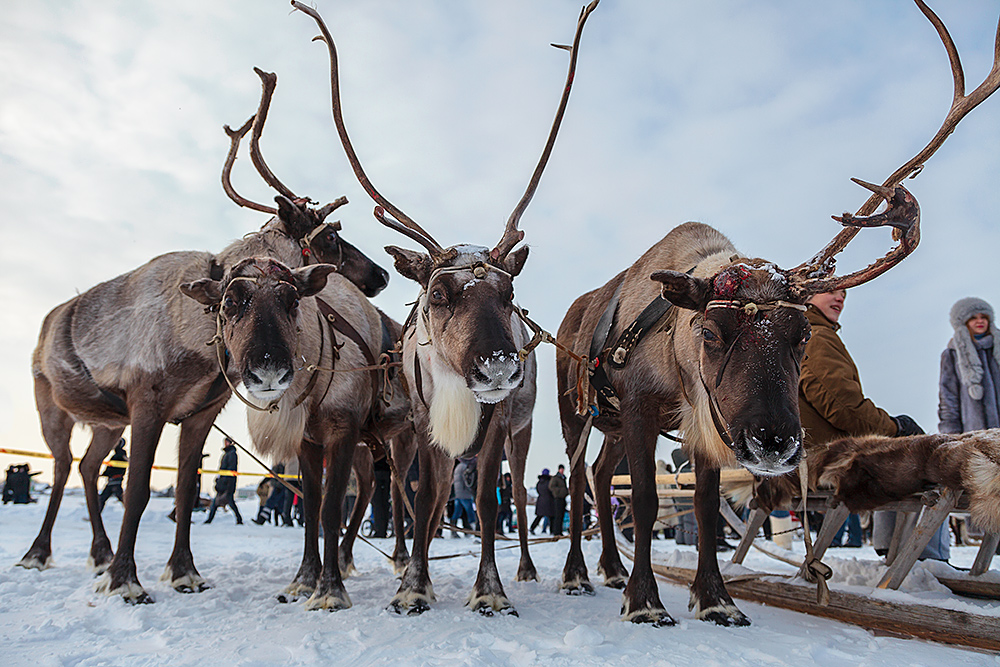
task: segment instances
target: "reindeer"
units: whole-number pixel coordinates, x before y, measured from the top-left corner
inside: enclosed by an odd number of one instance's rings
[[[343,500],[358,441],[390,437],[406,425],[410,402],[397,383],[392,399],[383,404],[375,352],[392,339],[390,327],[384,332],[383,316],[349,281],[334,273],[331,265],[317,265],[291,270],[272,258],[248,258],[235,265],[222,279],[204,278],[181,285],[181,292],[216,312],[221,341],[237,368],[241,368],[249,402],[248,425],[256,450],[278,461],[298,455],[301,466],[306,537],[302,565],[283,595],[292,598],[311,592],[305,608],[337,610],[352,606],[341,576],[338,543]],[[294,373],[300,359],[309,360],[316,369],[313,373]],[[318,520],[321,516],[325,536],[322,560],[318,545]],[[260,382],[254,378],[285,378],[291,373],[290,383]],[[326,468],[326,485],[320,493],[324,464]]]
[[[54,309],[45,318],[32,364],[36,398],[43,434],[56,462],[53,491],[40,532],[19,565],[43,569],[51,564],[51,532],[71,465],[70,434],[75,422],[93,426],[93,438],[81,466],[94,536],[89,559],[95,568],[106,573],[100,587],[109,594],[119,593],[129,602],[152,602],[135,575],[134,546],[139,520],[148,500],[151,464],[162,429],[167,422],[180,424],[176,541],[163,578],[181,592],[198,591],[208,587],[196,570],[190,550],[190,515],[203,444],[213,421],[230,396],[232,383],[239,381],[242,369],[228,365],[205,343],[214,336],[217,323],[177,289],[182,284],[215,275],[221,277],[225,269],[248,255],[270,255],[296,267],[320,257],[333,263],[368,295],[376,295],[387,283],[388,273],[339,236],[340,223],[324,223],[324,219],[347,200],[343,198],[316,210],[308,206],[310,200],[298,198],[272,175],[260,153],[258,142],[277,78],[257,70],[264,86],[259,111],[237,131],[226,128],[233,142],[222,175],[224,189],[238,204],[274,215],[261,231],[235,242],[217,256],[204,252],[175,252],[158,257],[141,267],[95,287]],[[97,506],[96,479],[100,464],[127,424],[132,426],[131,456],[122,527],[117,552],[113,554]],[[279,192],[276,208],[250,202],[236,194],[229,180],[239,140],[252,130],[251,157],[265,181]],[[280,384],[291,380],[290,368],[286,376],[267,377],[265,381]]]
[[[495,565],[494,550],[497,503],[492,482],[498,478],[501,456],[506,445],[514,481],[515,499],[521,504],[526,494],[523,485],[524,463],[530,439],[531,415],[535,400],[536,360],[528,348],[529,336],[523,323],[518,321],[513,300],[513,279],[519,274],[527,258],[528,248],[513,249],[523,238],[517,223],[532,197],[550,153],[568,99],[582,27],[597,1],[582,10],[571,54],[568,78],[548,141],[526,191],[510,217],[500,243],[492,249],[464,244],[443,249],[428,233],[380,194],[365,174],[348,137],[341,112],[336,48],[329,31],[317,11],[293,0],[293,6],[315,20],[327,45],[331,67],[332,112],[346,155],[360,183],[376,203],[375,216],[382,223],[422,245],[428,254],[387,246],[400,274],[418,283],[422,291],[403,332],[403,368],[412,403],[421,477],[417,493],[413,552],[390,607],[398,612],[422,613],[434,598],[428,571],[428,549],[447,499],[454,457],[479,457],[480,480],[477,501],[482,544],[479,572],[467,605],[483,614],[516,613],[505,594]],[[521,551],[518,579],[533,579],[537,576],[527,551],[527,523],[519,508]]]
[[[942,22],[919,0],[915,0],[944,41],[956,80],[953,106],[938,133],[922,151],[879,186],[854,180],[875,192],[856,216],[834,217],[847,227],[816,256],[793,270],[782,270],[767,260],[740,255],[724,235],[701,223],[687,223],[671,231],[631,266],[603,286],[578,298],[568,310],[556,337],[572,351],[557,351],[559,402],[563,433],[571,461],[571,545],[564,568],[562,587],[570,592],[592,592],[580,545],[584,483],[582,450],[592,425],[606,434],[594,471],[603,545],[600,567],[607,586],[624,587],[623,618],[662,626],[675,623],[660,602],[650,563],[650,538],[657,510],[653,456],[657,435],[679,429],[698,474],[694,501],[699,530],[699,563],[690,598],[696,617],[723,625],[749,625],[749,619],[736,607],[725,588],[715,556],[719,498],[719,467],[740,464],[762,478],[782,475],[794,469],[802,453],[797,401],[799,366],[809,333],[804,304],[809,295],[857,286],[887,271],[913,251],[919,240],[919,209],[913,196],[897,184],[916,173],[953,130],[958,122],[1000,84],[1000,70],[996,64],[985,83],[967,97],[957,52]],[[608,496],[611,473],[624,453],[629,459],[635,527],[635,564],[629,579],[615,548]],[[834,278],[835,258],[862,227],[892,226],[899,244],[887,255],[860,271]],[[866,218],[883,199],[888,210]]]

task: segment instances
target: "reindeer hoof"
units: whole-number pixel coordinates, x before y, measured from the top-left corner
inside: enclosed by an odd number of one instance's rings
[[[276,598],[279,603],[288,603],[295,602],[304,597],[308,598],[313,595],[316,586],[311,586],[298,582],[292,582],[290,585],[276,595]]]
[[[174,587],[175,590],[184,594],[190,594],[203,592],[212,588],[205,581],[194,585],[182,584]]]
[[[153,604],[154,600],[147,592],[143,591],[140,594],[132,597],[123,597],[124,601],[133,605],[138,605]]]
[[[751,625],[751,620],[738,610],[724,610],[719,609],[708,612],[699,618],[704,621],[711,622],[724,627],[746,627]]]
[[[648,624],[655,628],[675,626],[676,621],[664,610],[646,610],[630,616],[626,620],[636,624]]]
[[[613,578],[605,581],[604,586],[614,589],[623,590],[627,587],[627,578]]]
[[[42,556],[29,553],[24,556],[16,565],[26,569],[36,569],[40,571],[43,571],[53,566],[53,560],[50,555]]]
[[[421,615],[425,612],[430,610],[430,606],[424,601],[417,601],[411,606],[407,612],[407,616],[416,616]]]
[[[563,583],[562,589],[565,594],[571,596],[577,596],[586,595],[591,596],[595,595],[595,590],[592,584],[588,581],[579,581],[575,582]]]

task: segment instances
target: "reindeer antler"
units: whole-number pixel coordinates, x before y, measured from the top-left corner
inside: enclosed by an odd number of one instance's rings
[[[291,4],[296,9],[310,16],[317,24],[322,34],[314,39],[326,42],[330,60],[331,98],[333,119],[349,162],[360,184],[376,203],[375,216],[383,224],[406,235],[419,243],[427,249],[435,261],[439,261],[449,254],[427,232],[379,193],[367,176],[350,141],[343,119],[339,87],[339,72],[337,52],[333,38],[324,21],[316,10],[296,0],[292,0]],[[385,216],[386,212],[392,217]]]
[[[222,174],[222,183],[224,191],[237,205],[277,216],[277,208],[254,202],[239,195],[231,183],[231,171],[237,155],[240,143],[247,133],[251,132],[250,156],[255,168],[267,184],[297,205],[302,206],[314,203],[308,198],[299,198],[276,177],[265,162],[259,147],[259,142],[267,116],[272,96],[276,86],[276,75],[254,67],[254,71],[260,77],[262,85],[261,97],[257,113],[249,118],[238,130],[232,130],[229,125],[224,125],[224,130],[230,138],[230,149],[225,162]],[[347,197],[341,197],[315,211],[320,223],[336,209],[347,203]]]
[[[258,172],[265,182],[282,195],[293,201],[298,200],[297,196],[278,179],[269,168],[265,162],[259,148],[259,141],[266,121],[270,103],[276,84],[277,76],[273,73],[266,72],[254,66],[254,72],[261,78],[262,88],[262,94],[260,104],[253,125],[251,136],[250,153],[251,159]]]
[[[600,0],[593,0],[590,4],[582,8],[572,46],[552,44],[556,47],[570,51],[570,62],[566,82],[546,144],[525,192],[508,219],[504,233],[499,243],[490,253],[494,261],[502,262],[517,243],[523,239],[524,233],[518,229],[519,220],[533,197],[554,145],[568,101],[574,78],[579,46],[584,26],[589,16],[596,8]]]
[[[230,149],[222,173],[222,186],[227,195],[238,205],[273,215],[277,214],[276,208],[257,203],[240,196],[235,190],[231,182],[231,171],[242,139],[250,129],[256,117],[252,116],[237,130],[232,130],[229,125],[224,125],[224,130],[230,138],[231,142]]]
[[[1000,87],[1000,21],[996,33],[993,66],[984,81],[969,94],[965,95],[965,76],[956,46],[943,22],[922,0],[914,0],[918,7],[936,29],[948,55],[954,82],[954,92],[952,104],[940,128],[928,144],[916,155],[898,169],[880,186],[872,186],[856,179],[851,179],[875,192],[858,211],[857,216],[869,216],[885,198],[890,208],[879,216],[868,218],[851,216],[833,217],[849,227],[840,232],[824,249],[807,262],[788,272],[794,288],[804,295],[814,294],[853,287],[873,279],[893,267],[914,250],[919,241],[919,210],[913,197],[903,187],[897,187],[902,180],[915,177],[929,158],[936,152],[964,117]],[[864,226],[895,226],[894,237],[900,243],[885,256],[863,269],[841,277],[831,278],[835,268],[835,258]],[[901,208],[891,212],[897,205]]]

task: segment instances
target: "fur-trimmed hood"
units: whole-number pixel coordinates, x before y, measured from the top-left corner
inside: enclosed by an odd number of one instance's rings
[[[950,313],[950,322],[955,332],[947,347],[956,351],[956,365],[961,383],[975,401],[982,400],[984,393],[982,384],[984,369],[977,348],[986,345],[991,345],[994,359],[1000,360],[1000,337],[996,328],[993,308],[984,300],[974,297],[959,299],[952,307]],[[986,314],[990,320],[989,335],[990,340],[984,338],[974,342],[965,323],[976,314]]]

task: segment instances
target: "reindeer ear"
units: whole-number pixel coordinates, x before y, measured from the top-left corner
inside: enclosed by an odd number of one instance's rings
[[[316,264],[292,270],[292,273],[295,287],[300,297],[303,298],[312,296],[320,292],[326,287],[328,275],[337,271],[337,267],[330,264]]]
[[[661,296],[677,306],[682,308],[699,311],[704,311],[711,297],[711,285],[709,281],[691,276],[685,273],[667,270],[655,272],[650,276],[652,280],[661,282]]]
[[[384,250],[394,258],[395,268],[401,275],[418,283],[425,288],[433,271],[433,264],[429,255],[424,253],[404,249],[394,246],[386,246]]]
[[[285,196],[281,195],[276,195],[275,200],[278,206],[278,218],[280,219],[289,235],[296,239],[300,239],[307,235],[316,226],[316,222],[301,208]]]
[[[191,282],[182,284],[178,287],[182,293],[207,306],[211,306],[219,304],[222,298],[222,287],[220,281],[207,278]]]
[[[504,269],[512,276],[517,276],[522,270],[527,258],[529,250],[528,246],[524,246],[509,254],[504,263]]]

